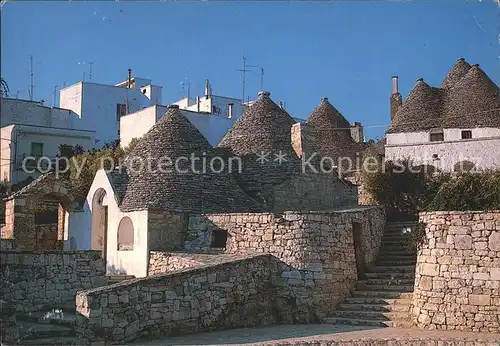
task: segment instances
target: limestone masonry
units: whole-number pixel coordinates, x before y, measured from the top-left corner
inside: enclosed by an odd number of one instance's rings
[[[76,251],[72,252],[52,251],[37,252],[9,251],[3,250],[0,254],[1,260],[2,288],[2,299],[14,302],[16,312],[24,312],[37,311],[47,307],[53,306],[74,300],[77,291],[105,285],[105,268],[99,251]]]
[[[433,212],[420,214],[420,220],[425,226],[425,241],[418,253],[417,268],[415,279],[415,289],[413,297],[413,315],[419,327],[429,329],[441,329],[489,332],[500,332],[500,210],[490,212]]]

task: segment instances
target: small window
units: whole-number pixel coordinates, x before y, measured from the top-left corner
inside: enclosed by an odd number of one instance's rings
[[[463,130],[465,131],[461,131],[461,138],[464,139],[471,139],[472,137],[472,131],[470,130]]]
[[[233,103],[229,103],[228,106],[228,118],[231,119],[233,115],[233,108],[234,104]]]
[[[217,108],[214,104],[212,107],[212,113],[215,114],[217,113]]]
[[[431,133],[430,136],[430,140],[431,142],[440,141],[444,141],[444,135],[441,131],[440,133]]]
[[[44,156],[43,155],[43,143],[39,143],[33,142],[31,144],[31,156],[38,157]]]
[[[120,221],[118,226],[117,239],[117,251],[132,251],[134,248],[134,230],[132,220],[128,217],[123,217]]]
[[[438,154],[433,154],[432,156],[433,160],[439,160],[439,158]]]
[[[55,209],[53,210],[43,211],[35,213],[34,217],[34,221],[35,225],[46,224],[57,224],[58,222],[58,211],[59,210]]]
[[[223,230],[217,229],[219,230],[213,230],[212,232],[211,243],[210,247],[213,248],[224,248],[226,247],[228,234],[227,230]]]
[[[119,121],[120,121],[120,117],[126,114],[126,105],[124,104],[117,104],[116,111],[116,120]]]

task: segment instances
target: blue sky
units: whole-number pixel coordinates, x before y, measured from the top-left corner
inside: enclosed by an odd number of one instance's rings
[[[89,62],[93,62],[93,82],[114,84],[126,78],[128,68],[132,69],[135,76],[152,79],[153,83],[163,86],[163,103],[168,103],[186,95],[180,83],[189,81],[192,95],[203,93],[204,79],[210,78],[214,94],[241,98],[241,56],[245,55],[250,65],[258,65],[247,76],[247,95],[254,99],[260,87],[259,67],[265,68],[264,87],[275,101],[285,101],[290,115],[305,119],[325,95],[349,121],[360,121],[367,126],[365,133],[372,138],[383,136],[385,127],[369,127],[389,124],[389,99],[392,75],[400,76],[400,90],[404,98],[421,76],[431,85],[438,85],[458,58],[463,56],[470,64],[479,63],[494,82],[500,85],[500,10],[493,0],[478,1],[402,2],[385,1],[319,2],[306,1],[298,2],[139,2],[20,2],[8,1],[2,9],[1,62],[2,75],[8,82],[12,95],[27,99],[30,80],[29,54],[34,56],[35,79],[35,99],[43,99],[52,106],[54,86],[72,85],[82,79],[84,71],[88,80]]]

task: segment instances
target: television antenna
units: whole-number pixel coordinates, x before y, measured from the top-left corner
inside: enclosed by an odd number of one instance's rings
[[[258,67],[255,65],[247,65],[247,61],[245,56],[242,57],[243,68],[237,71],[243,72],[242,73],[242,104],[244,104],[245,100],[245,93],[246,77],[246,73],[251,71],[253,71],[247,68],[250,67]]]

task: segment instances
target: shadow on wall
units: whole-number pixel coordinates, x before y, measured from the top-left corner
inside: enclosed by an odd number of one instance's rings
[[[108,265],[107,268],[106,274],[109,275],[127,275],[127,273],[125,269],[121,268],[116,268],[115,265]]]

